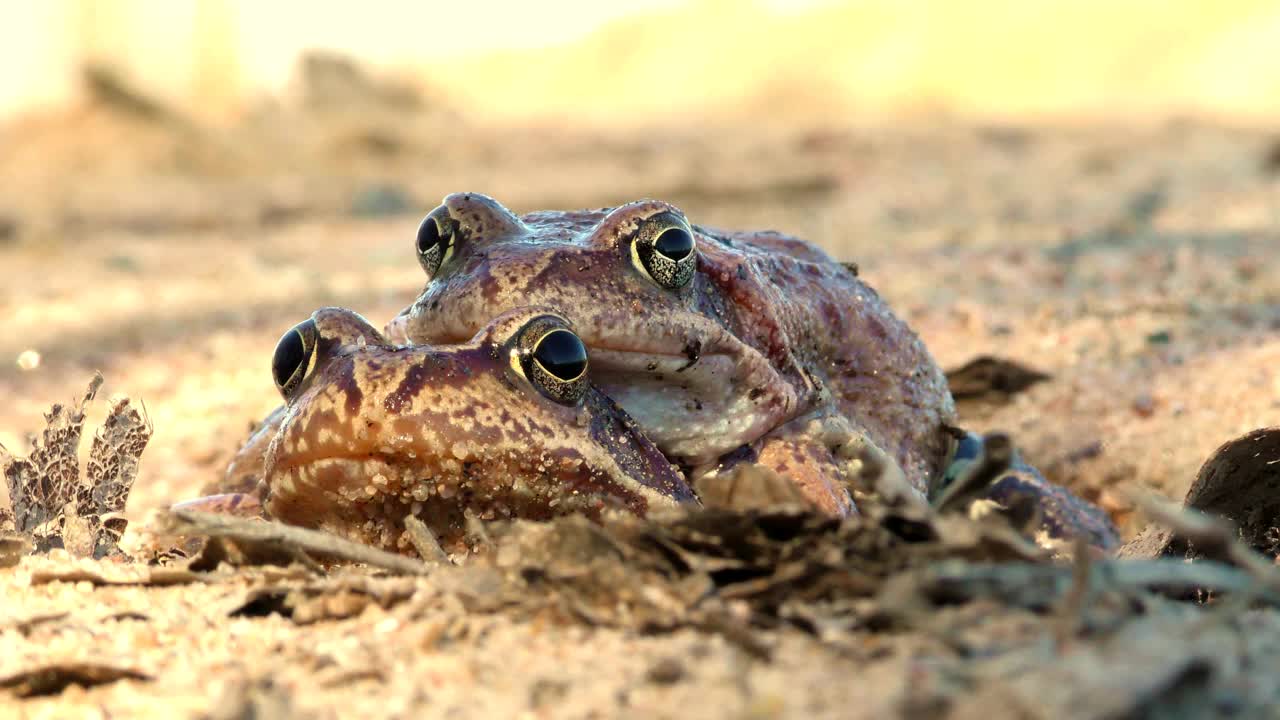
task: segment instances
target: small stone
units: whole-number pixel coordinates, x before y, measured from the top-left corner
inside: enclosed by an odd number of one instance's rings
[[[1113,515],[1131,512],[1135,509],[1132,500],[1125,495],[1111,488],[1103,488],[1100,492],[1096,503],[1105,511]]]
[[[1132,407],[1135,413],[1139,416],[1145,418],[1152,416],[1156,407],[1155,399],[1149,393],[1141,393],[1132,401]]]
[[[278,201],[268,201],[258,211],[258,222],[265,226],[272,226],[281,225],[298,221],[302,219],[310,212],[310,208],[300,202]]]
[[[136,259],[131,256],[124,254],[114,254],[105,258],[103,262],[106,268],[117,272],[136,273],[141,269]]]
[[[8,245],[14,243],[17,239],[19,232],[19,225],[17,220],[7,216],[0,215],[0,246]]]
[[[17,365],[20,370],[26,371],[30,371],[39,367],[41,360],[41,356],[39,352],[33,349],[29,349],[20,353],[17,358]]]
[[[1128,209],[1134,222],[1144,225],[1149,224],[1156,214],[1167,204],[1168,198],[1164,188],[1157,186],[1135,194],[1130,200]]]
[[[1237,260],[1235,264],[1236,277],[1242,281],[1248,282],[1254,280],[1264,268],[1263,260],[1255,257],[1244,257]]]
[[[568,683],[562,681],[540,678],[532,683],[529,689],[529,705],[535,709],[552,707],[560,704],[570,689]]]
[[[357,192],[353,198],[350,210],[351,214],[358,217],[384,217],[404,214],[414,209],[415,205],[406,192],[394,185],[379,184],[364,188]]]
[[[1272,174],[1280,174],[1280,139],[1273,139],[1264,151],[1261,164],[1261,168],[1265,173]]]
[[[667,657],[659,660],[646,671],[646,679],[654,684],[665,685],[670,685],[680,681],[686,675],[686,670],[683,664],[677,658]]]

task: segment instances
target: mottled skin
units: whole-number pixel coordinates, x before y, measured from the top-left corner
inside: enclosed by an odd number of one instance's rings
[[[473,337],[486,319],[516,306],[547,305],[566,317],[591,350],[590,379],[636,419],[644,438],[628,425],[637,445],[650,439],[693,480],[746,461],[788,477],[817,509],[839,516],[854,512],[847,487],[867,487],[885,474],[901,472],[918,496],[937,490],[951,473],[969,462],[981,441],[970,435],[955,454],[954,408],[944,377],[920,341],[854,273],[806,242],[771,232],[731,233],[688,226],[671,205],[650,200],[609,211],[537,212],[518,218],[482,194],[458,194],[431,214],[451,228],[450,248],[427,266],[432,277],[420,298],[387,326],[392,342],[458,343]],[[1115,544],[1115,529],[1101,511],[1046,480],[1021,461],[990,490],[992,500],[1028,493],[1040,500],[1045,530],[1052,538],[1082,535],[1101,548]],[[685,227],[697,242],[684,283],[662,283],[663,275],[649,272],[631,248],[653,234],[655,218]],[[257,485],[282,422],[296,412],[289,406],[273,413],[237,456],[223,482],[208,491],[239,492]],[[307,524],[326,513],[332,494],[297,499],[297,521]],[[684,500],[689,486],[669,477],[670,467],[651,462],[659,474],[648,483]],[[344,483],[360,488],[358,474],[379,475],[381,467],[350,467]],[[370,409],[384,428],[394,418],[376,402]],[[522,439],[533,452],[541,446],[540,432]],[[506,436],[512,449],[522,442],[519,432]],[[365,524],[367,533],[379,533],[376,519]],[[596,437],[579,449],[595,453]],[[401,425],[411,426],[420,419],[410,415]],[[381,353],[406,353],[382,346]],[[453,412],[470,412],[458,403]]]
[[[692,476],[715,469],[720,457],[746,446],[756,461],[796,481],[815,506],[838,515],[853,511],[841,478],[849,462],[840,449],[849,438],[874,444],[898,463],[911,485],[922,497],[944,469],[953,438],[945,427],[954,420],[954,407],[944,376],[921,341],[854,272],[806,242],[772,232],[725,232],[684,225],[696,240],[696,269],[683,287],[663,286],[638,261],[632,244],[655,231],[651,224],[685,223],[678,209],[661,201],[637,202],[611,210],[531,213],[519,218],[485,195],[454,194],[433,215],[453,224],[452,247],[418,299],[388,326],[389,337],[400,342],[453,342],[473,335],[481,319],[522,304],[548,305],[567,317],[591,351],[592,381],[627,410],[668,457],[680,462]],[[833,422],[844,423],[845,440],[830,432]]]
[[[330,307],[311,316],[316,340],[304,379],[295,387],[285,387],[286,403],[266,452],[261,493],[267,514],[288,523],[326,529],[363,542],[394,549],[404,549],[403,518],[411,512],[426,522],[446,549],[457,549],[463,540],[467,512],[483,519],[506,517],[541,519],[573,511],[596,515],[611,506],[642,515],[656,506],[669,507],[697,500],[678,473],[615,404],[581,377],[578,397],[557,399],[546,392],[545,379],[521,365],[519,353],[550,330],[568,328],[565,320],[546,310],[520,309],[504,313],[464,343],[434,346],[394,347],[357,314]]]

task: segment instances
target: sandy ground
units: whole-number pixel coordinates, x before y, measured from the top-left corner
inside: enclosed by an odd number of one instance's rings
[[[278,335],[321,305],[343,305],[381,324],[412,299],[424,281],[410,249],[417,220],[449,191],[486,191],[517,211],[604,206],[642,197],[670,199],[701,225],[779,229],[813,240],[841,259],[858,261],[863,276],[916,328],[945,368],[987,353],[1014,359],[1053,376],[1005,405],[964,408],[968,425],[1010,430],[1031,461],[1111,511],[1129,536],[1140,528],[1119,487],[1146,487],[1180,498],[1213,448],[1246,430],[1280,423],[1280,143],[1274,131],[1179,119],[1137,127],[1119,122],[1049,127],[975,126],[940,119],[901,126],[754,131],[745,126],[591,130],[489,127],[443,112],[316,115],[289,108],[266,109],[240,127],[217,132],[170,119],[142,120],[104,106],[58,117],[29,120],[1,129],[0,283],[0,443],[22,454],[49,403],[76,398],[95,369],[107,377],[104,396],[120,392],[143,402],[156,428],[129,506],[131,518],[193,493],[218,474],[250,424],[277,404],[267,364]],[[0,712],[32,716],[130,716],[147,712],[200,717],[247,688],[299,715],[407,714],[416,708],[440,717],[879,716],[901,711],[914,683],[942,682],[908,636],[869,641],[864,654],[833,650],[807,634],[779,632],[772,662],[754,661],[720,638],[689,630],[660,636],[443,609],[370,609],[348,620],[299,627],[280,617],[226,617],[251,580],[177,588],[96,587],[86,581],[29,585],[31,573],[47,560],[28,559],[4,579],[0,634],[17,654],[0,658],[0,676],[31,662],[78,653],[130,661],[161,682],[123,682],[20,703],[0,697]],[[19,621],[59,611],[109,619],[16,630]],[[93,428],[108,405],[99,400],[89,415]]]

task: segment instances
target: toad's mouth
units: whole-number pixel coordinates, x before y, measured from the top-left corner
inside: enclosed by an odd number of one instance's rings
[[[408,545],[403,533],[405,516],[412,515],[423,521],[447,551],[463,550],[469,517],[484,520],[516,518],[542,520],[579,511],[593,517],[612,507],[643,515],[650,499],[598,473],[591,473],[569,459],[536,465],[526,459],[495,462],[385,456],[375,452],[344,455],[271,457],[268,461],[265,506],[271,516],[286,523],[325,529],[373,545],[401,551]]]
[[[539,403],[506,407],[457,405],[463,397],[498,398],[483,384],[457,396],[418,395],[400,412],[386,414],[387,389],[399,384],[368,384],[353,410],[350,393],[330,397],[329,389],[355,387],[351,365],[330,367],[317,389],[295,399],[267,449],[263,469],[268,514],[290,523],[349,534],[361,526],[380,537],[356,538],[376,545],[398,547],[401,529],[384,538],[380,526],[403,529],[403,517],[413,513],[449,542],[462,540],[467,517],[542,519],[575,512],[597,514],[608,507],[643,515],[652,507],[677,506],[694,496],[665,458],[606,398],[590,393],[575,409]]]

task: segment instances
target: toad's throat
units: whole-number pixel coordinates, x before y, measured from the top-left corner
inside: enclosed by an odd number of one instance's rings
[[[806,411],[806,399],[797,391],[797,384],[782,375],[766,357],[717,326],[701,323],[698,334],[656,332],[623,337],[578,329],[590,352],[589,372],[594,383],[633,417],[653,443],[671,460],[689,464],[702,464],[751,442]],[[432,342],[461,342],[468,336],[469,328],[438,323]],[[388,334],[400,342],[407,342],[408,315],[400,315],[388,327]]]
[[[802,400],[768,363],[743,363],[740,359],[723,353],[703,354],[691,366],[684,356],[592,348],[591,376],[596,385],[632,415],[648,436],[668,457],[689,463],[703,463],[758,438],[803,412]]]

